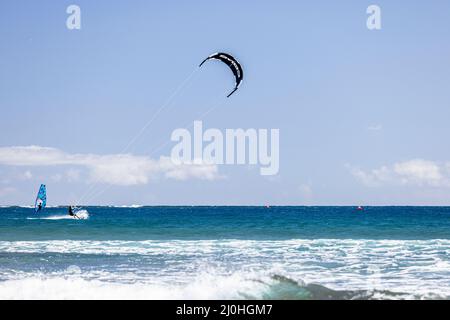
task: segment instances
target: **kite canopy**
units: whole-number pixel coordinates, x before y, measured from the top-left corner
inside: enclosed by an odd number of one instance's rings
[[[239,87],[243,79],[243,70],[241,66],[237,60],[232,56],[230,54],[224,53],[214,53],[205,59],[199,66],[200,68],[206,61],[211,60],[218,60],[223,62],[224,63],[230,68],[234,75],[236,80],[234,90],[226,97],[230,97]]]

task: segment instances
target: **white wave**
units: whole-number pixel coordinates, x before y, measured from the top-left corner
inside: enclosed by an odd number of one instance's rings
[[[156,300],[205,300],[222,299],[227,300],[250,299],[281,299],[292,298],[303,299],[312,297],[320,298],[319,292],[325,288],[326,296],[330,296],[330,290],[324,287],[314,288],[300,281],[295,281],[282,276],[269,273],[247,272],[236,272],[225,275],[218,275],[210,271],[203,272],[190,278],[188,282],[179,283],[175,281],[165,282],[155,279],[146,282],[138,281],[131,283],[123,283],[111,281],[90,280],[84,279],[79,275],[81,270],[76,268],[75,276],[60,275],[49,277],[43,277],[35,276],[22,279],[0,282],[0,299],[5,300],[41,299],[48,300],[87,300],[96,299],[103,300],[110,299],[115,300],[119,299]],[[377,299],[433,299],[445,298],[445,296],[426,293],[422,295],[417,292],[408,293],[382,292],[352,292],[346,292],[355,297],[367,297]],[[342,297],[342,293],[335,291],[331,291],[334,297]]]
[[[31,220],[84,220],[89,219],[89,214],[87,210],[80,210],[75,212],[76,216],[76,217],[69,216],[68,214],[61,214],[49,216],[35,217],[29,217],[26,219]]]
[[[74,219],[81,219],[86,220],[84,219],[89,219],[89,213],[88,211],[83,209],[84,210],[80,210],[76,211],[75,212],[76,215],[78,217]]]
[[[228,277],[237,270],[242,284],[257,273],[271,273],[285,275],[291,279],[319,284],[335,290],[388,290],[394,292],[417,294],[424,297],[432,295],[450,297],[450,240],[342,240],[321,239],[317,240],[287,240],[265,241],[241,240],[197,240],[187,241],[181,240],[159,241],[148,240],[142,241],[66,241],[62,240],[44,241],[0,241],[0,253],[76,253],[78,260],[83,259],[82,254],[111,255],[118,255],[122,257],[120,269],[114,269],[108,274],[102,273],[83,274],[83,281],[74,283],[84,292],[90,288],[100,294],[107,285],[93,281],[99,279],[115,282],[152,282],[148,284],[137,285],[136,290],[142,293],[142,297],[153,298],[152,292],[161,290],[161,294],[154,294],[160,297],[170,296],[180,298],[218,298],[226,283],[235,281]],[[197,285],[208,276],[198,279],[193,277],[209,268],[214,269],[213,276],[224,282],[217,289],[213,281],[201,289]],[[19,279],[13,279],[18,274],[14,272],[8,279],[20,281],[18,284],[10,283],[14,288],[27,279],[21,279],[34,274],[21,275]],[[35,286],[59,286],[51,281],[40,279]],[[184,284],[166,292],[168,283]],[[124,283],[116,285],[126,292],[133,290]],[[202,291],[209,287],[208,296],[202,296]],[[240,284],[232,282],[234,287],[240,289]],[[137,266],[130,261],[142,261]],[[126,255],[138,255],[129,258]],[[236,289],[229,294],[236,294]]]
[[[133,204],[134,205],[129,205],[115,206],[115,208],[140,208],[144,207],[143,205]]]
[[[133,283],[122,283],[93,280],[86,280],[81,278],[60,276],[51,278],[33,277],[23,279],[0,282],[0,299],[10,300],[37,299],[53,300],[60,299],[66,300],[99,299],[138,299],[161,300],[192,299],[196,300],[203,299],[244,299],[247,293],[253,293],[254,298],[262,298],[262,294],[268,289],[268,285],[260,281],[255,281],[239,274],[223,277],[218,277],[212,274],[202,274],[189,284],[145,283],[141,282]]]
[[[374,256],[383,254],[384,257],[391,257],[400,254],[439,251],[450,258],[450,240],[444,239],[422,240],[361,240],[339,239],[325,239],[307,240],[303,239],[281,240],[243,240],[228,239],[224,240],[142,240],[138,241],[130,240],[79,240],[17,241],[0,241],[0,252],[38,252],[43,253],[48,252],[94,254],[180,254],[224,252],[239,250],[244,254],[258,256],[266,254],[294,254],[299,253],[303,256],[318,254],[330,257],[335,256],[358,254],[359,257],[365,254]],[[58,215],[54,218],[72,218],[67,215]],[[53,217],[43,217],[31,219],[47,219]],[[89,213],[82,209],[88,218]]]

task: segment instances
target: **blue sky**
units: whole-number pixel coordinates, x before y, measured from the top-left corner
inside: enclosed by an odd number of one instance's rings
[[[94,189],[86,201],[92,204],[128,205],[133,204],[278,204],[298,205],[393,204],[450,205],[450,151],[448,147],[450,110],[450,45],[448,41],[450,26],[449,1],[382,1],[188,1],[20,1],[3,1],[0,5],[0,126],[0,205],[31,204],[40,183],[47,183],[50,205],[78,202],[88,188]],[[208,178],[193,171],[181,180],[169,169],[154,173],[148,160],[168,156],[173,143],[156,149],[170,139],[171,131],[197,119],[218,100],[221,106],[202,120],[206,128],[280,128],[280,171],[277,176],[263,177],[256,166],[217,166]],[[227,68],[215,62],[198,71],[128,152],[129,167],[120,172],[120,153],[130,140],[205,57],[216,51],[232,52],[244,67],[245,79],[239,91],[229,99],[222,98],[233,88],[233,80]],[[382,30],[371,31],[366,28],[366,8],[372,4],[381,6]],[[71,3],[81,7],[81,30],[68,30],[66,9]],[[140,176],[143,163],[150,166],[151,174]],[[98,175],[110,171],[108,179],[98,179]]]

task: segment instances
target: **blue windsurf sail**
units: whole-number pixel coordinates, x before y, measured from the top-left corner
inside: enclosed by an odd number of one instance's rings
[[[35,213],[36,213],[44,209],[46,205],[47,198],[46,193],[46,186],[43,184],[41,184],[41,185],[38,192],[35,203]]]

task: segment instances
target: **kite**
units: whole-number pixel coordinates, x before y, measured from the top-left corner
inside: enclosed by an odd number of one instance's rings
[[[239,87],[243,79],[243,70],[240,64],[234,57],[229,54],[225,53],[222,53],[218,52],[220,53],[215,53],[206,58],[199,66],[200,68],[206,61],[213,60],[218,60],[224,63],[230,68],[233,73],[235,77],[235,87],[231,93],[229,93],[227,97],[230,97]]]

